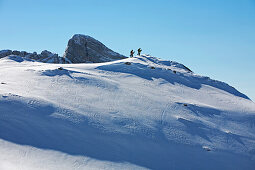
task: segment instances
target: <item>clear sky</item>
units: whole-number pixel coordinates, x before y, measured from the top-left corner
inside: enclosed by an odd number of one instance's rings
[[[30,52],[40,52],[45,49],[63,55],[68,40],[72,35],[77,33],[89,35],[97,39],[113,50],[128,56],[131,49],[143,48],[143,53],[165,59],[172,60],[182,63],[187,66],[196,73],[226,82],[248,96],[255,102],[255,0],[139,0],[48,0],[0,0],[0,49],[24,50]]]

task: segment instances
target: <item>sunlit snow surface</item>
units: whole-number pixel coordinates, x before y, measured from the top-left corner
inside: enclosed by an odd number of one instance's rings
[[[35,62],[15,56],[0,59],[0,170],[65,169],[181,169],[255,169],[255,104],[246,96],[227,84],[204,77],[191,72],[179,63],[161,60],[155,57],[145,56],[130,58],[112,62],[96,64],[51,64]]]

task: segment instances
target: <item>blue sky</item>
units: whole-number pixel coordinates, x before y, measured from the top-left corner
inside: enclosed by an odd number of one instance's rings
[[[59,1],[47,0],[0,0],[0,49],[25,50],[29,52],[35,51],[40,52],[45,49],[63,55],[68,40],[72,35],[77,33],[89,35],[99,40],[115,51],[128,56],[131,49],[142,48],[144,53],[165,59],[173,60],[184,64],[196,73],[210,77],[228,83],[247,95],[255,102],[255,0],[159,0],[155,1],[145,0],[71,0],[63,0]]]

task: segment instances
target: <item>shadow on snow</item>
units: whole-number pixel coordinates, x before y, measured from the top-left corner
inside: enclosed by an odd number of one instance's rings
[[[200,89],[202,85],[202,84],[207,85],[223,90],[236,96],[241,97],[246,99],[250,99],[247,96],[241,93],[234,88],[223,82],[218,81],[210,79],[207,77],[194,77],[180,73],[175,74],[170,70],[166,70],[159,68],[151,69],[146,65],[145,65],[138,63],[133,63],[130,65],[126,65],[123,63],[115,63],[113,64],[100,66],[96,69],[114,72],[126,73],[135,75],[144,79],[151,80],[153,80],[153,78],[158,79],[160,78],[172,84],[178,83],[186,86],[191,88]]]
[[[224,153],[216,153],[212,154],[201,149],[201,146],[188,146],[181,144],[176,144],[166,140],[161,130],[157,133],[161,133],[160,137],[154,139],[134,134],[127,134],[111,133],[105,132],[101,129],[97,128],[90,124],[85,116],[81,117],[83,121],[77,123],[64,119],[59,118],[52,116],[59,110],[52,105],[47,103],[31,104],[23,100],[6,97],[2,99],[0,95],[0,138],[17,144],[28,145],[39,148],[46,149],[51,149],[73,155],[81,155],[86,156],[100,160],[105,160],[115,162],[128,162],[140,166],[152,169],[187,169],[191,168],[202,169],[230,169],[236,166],[241,166],[245,167],[250,165],[246,159],[242,159],[238,156],[228,155]],[[195,133],[196,128],[204,128],[203,126],[180,118],[179,121],[187,126],[187,131],[195,135],[199,135],[209,141],[203,130],[198,133]]]

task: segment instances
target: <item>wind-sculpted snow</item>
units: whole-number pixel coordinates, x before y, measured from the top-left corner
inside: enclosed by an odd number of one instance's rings
[[[253,169],[255,165],[255,105],[252,101],[242,97],[240,92],[223,83],[194,74],[178,63],[165,61],[149,56],[141,56],[107,63],[93,64],[52,64],[33,62],[26,60],[21,62],[15,58],[4,58],[0,60],[0,169],[138,169]]]
[[[107,65],[99,66],[98,69],[105,70],[113,72],[126,73],[140,77],[144,79],[150,80],[157,79],[162,79],[168,82],[169,83],[173,84],[177,83],[181,85],[184,85],[191,88],[200,89],[202,85],[207,85],[220,89],[237,96],[242,97],[246,99],[250,99],[247,96],[241,93],[234,88],[225,83],[219,81],[213,80],[207,77],[197,76],[191,74],[189,69],[187,71],[186,67],[181,64],[179,64],[175,62],[170,62],[157,60],[156,58],[150,59],[153,57],[147,56],[143,56],[143,58],[138,58],[141,60],[145,62],[147,63],[145,63],[134,62],[131,66],[127,65],[123,65],[125,64],[121,62],[119,63],[115,63]],[[175,74],[168,68],[165,66],[173,66],[173,68],[184,70],[184,72],[179,72]],[[155,66],[155,70],[150,68],[150,66]],[[146,59],[152,62],[148,64],[146,61]]]
[[[217,109],[206,107],[199,106],[191,104],[189,104],[186,106],[186,110],[187,109],[193,112],[196,116],[206,116],[208,117],[217,116],[221,114],[221,111]],[[179,103],[177,104],[184,105],[183,103]]]
[[[88,86],[89,85],[94,87],[105,88],[108,90],[118,90],[118,85],[110,82],[103,81],[100,79],[93,77],[85,78],[83,77],[84,73],[86,76],[86,73],[79,72],[77,71],[73,71],[65,69],[61,69],[61,71],[58,67],[58,69],[50,70],[46,70],[42,71],[42,75],[51,77],[58,76],[66,76],[72,79],[70,80],[73,81],[76,83],[84,84]],[[88,74],[87,76],[89,76]]]
[[[140,60],[146,63],[150,63],[148,62],[153,63],[158,65],[169,66],[173,66],[177,68],[183,69],[189,72],[193,72],[191,70],[182,64],[181,64],[177,62],[167,60],[163,60],[158,58],[147,55],[142,55],[142,57],[138,56],[140,57],[136,57]]]
[[[124,134],[112,132],[105,132],[101,129],[96,127],[92,123],[88,121],[89,118],[83,115],[80,115],[72,111],[62,110],[49,103],[32,99],[10,95],[0,100],[0,108],[2,112],[0,119],[0,138],[13,143],[21,145],[27,145],[42,149],[58,151],[72,155],[86,156],[94,159],[115,162],[127,162],[144,167],[152,169],[168,169],[169,167],[175,169],[181,169],[189,167],[196,167],[199,169],[213,169],[226,168],[238,166],[250,168],[247,160],[234,154],[223,154],[215,152],[215,155],[211,155],[198,146],[189,147],[188,145],[180,144],[172,142],[165,138],[162,129],[157,129],[156,137],[152,138],[147,136],[134,133],[128,134]],[[212,142],[207,135],[211,133],[211,129],[202,124],[193,122],[182,118],[177,119],[186,126],[185,131],[193,136],[198,136],[210,142]],[[238,142],[244,145],[240,136],[232,134],[228,135]],[[124,118],[123,121],[116,124],[121,127],[131,123]],[[214,156],[218,156],[218,159],[225,160],[223,165],[220,161],[214,160]],[[204,164],[197,165],[196,163],[203,160]]]

